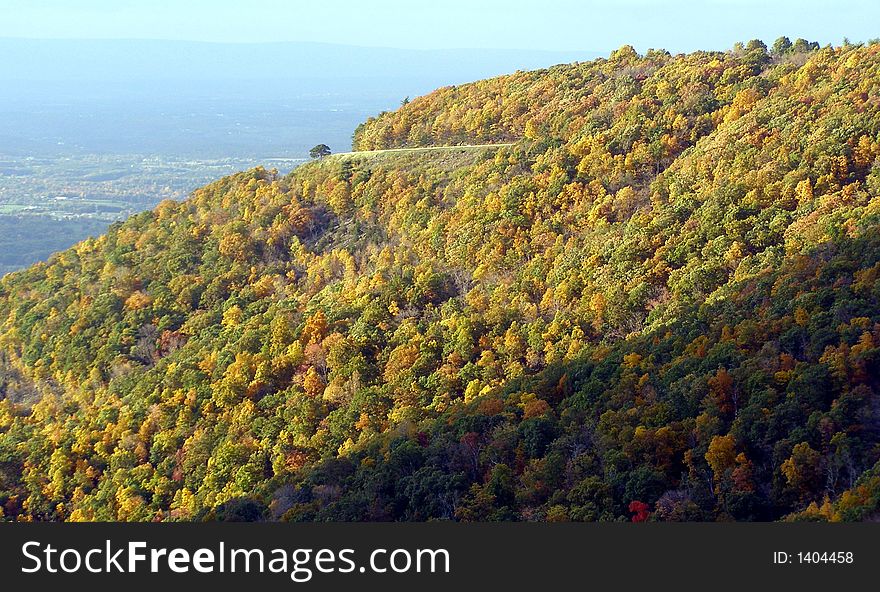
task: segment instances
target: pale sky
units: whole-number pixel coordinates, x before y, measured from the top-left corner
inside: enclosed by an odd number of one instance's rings
[[[780,34],[839,45],[845,36],[855,42],[880,36],[880,0],[708,0],[704,2],[677,0],[602,0],[331,0],[0,0],[0,37],[101,39],[106,38],[169,39],[228,42],[301,41],[424,49],[451,48],[499,48],[606,51],[629,42],[642,52],[649,47],[662,47],[674,52],[701,49],[727,49],[736,41],[760,37],[769,44]]]

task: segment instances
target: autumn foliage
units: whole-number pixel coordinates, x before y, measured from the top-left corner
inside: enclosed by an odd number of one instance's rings
[[[284,176],[261,168],[220,179],[180,203],[167,202],[26,270],[0,279],[0,513],[5,520],[210,520],[233,515],[282,520],[865,520],[880,508],[880,44],[821,48],[798,42],[769,51],[756,42],[725,52],[639,54],[625,46],[604,59],[444,88],[364,123],[355,134],[356,149],[509,142],[511,146],[400,153],[324,156]]]

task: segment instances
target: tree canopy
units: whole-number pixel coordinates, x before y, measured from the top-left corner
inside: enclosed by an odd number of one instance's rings
[[[325,144],[318,144],[311,149],[309,153],[312,159],[319,159],[331,155],[331,149]]]
[[[877,516],[880,489],[880,45],[815,48],[749,43],[728,51],[680,55],[622,47],[606,58],[440,89],[363,123],[354,136],[354,149],[511,142],[509,147],[326,156],[285,175],[259,168],[221,179],[180,203],[168,201],[0,283],[0,509],[8,520],[171,520],[246,519],[319,520],[860,520]]]

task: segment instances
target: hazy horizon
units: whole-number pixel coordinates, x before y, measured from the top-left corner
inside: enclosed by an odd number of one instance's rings
[[[566,50],[547,48],[505,47],[454,46],[438,48],[416,48],[390,44],[348,43],[330,41],[308,40],[202,40],[194,38],[131,37],[39,37],[8,34],[0,36],[0,40],[41,41],[81,41],[110,42],[123,41],[142,42],[183,43],[210,45],[248,46],[257,45],[263,46],[270,45],[303,45],[338,46],[354,48],[398,50],[425,53],[449,51],[483,51],[549,53],[595,52],[603,53],[615,49],[611,48],[600,51],[586,48]]]
[[[595,0],[546,0],[539,5],[498,0],[450,0],[429,4],[414,4],[405,0],[378,0],[369,3],[341,0],[319,3],[294,3],[281,0],[251,0],[245,9],[236,0],[193,0],[183,3],[166,0],[121,3],[113,0],[47,0],[37,3],[20,0],[0,0],[4,15],[0,28],[0,37],[91,39],[155,39],[235,42],[325,42],[367,47],[389,47],[417,50],[461,48],[470,49],[492,48],[567,51],[606,51],[629,43],[640,51],[661,47],[675,53],[704,49],[723,50],[736,42],[759,37],[768,43],[780,35],[809,38],[823,44],[841,42],[845,36],[863,42],[877,35],[874,25],[880,15],[880,5],[869,0],[779,0],[770,4],[761,0],[714,0],[697,4],[686,0],[623,0],[612,3]]]
[[[7,81],[0,90],[0,154],[33,155],[81,153],[118,154],[152,154],[207,158],[303,157],[315,143],[328,143],[335,150],[347,150],[354,128],[368,117],[397,107],[404,98],[426,94],[437,88],[504,74],[597,57],[598,52],[570,52],[498,50],[420,50],[358,47],[340,44],[303,42],[225,43],[194,41],[17,39],[0,37],[0,51],[7,65],[0,72],[0,81]]]

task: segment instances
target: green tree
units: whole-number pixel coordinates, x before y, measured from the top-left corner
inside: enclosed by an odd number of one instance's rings
[[[331,149],[325,144],[318,144],[310,150],[309,154],[312,159],[320,159],[325,157],[331,154]]]
[[[789,38],[785,36],[781,36],[774,41],[772,48],[772,53],[777,56],[781,56],[789,52],[792,47],[792,44]]]

